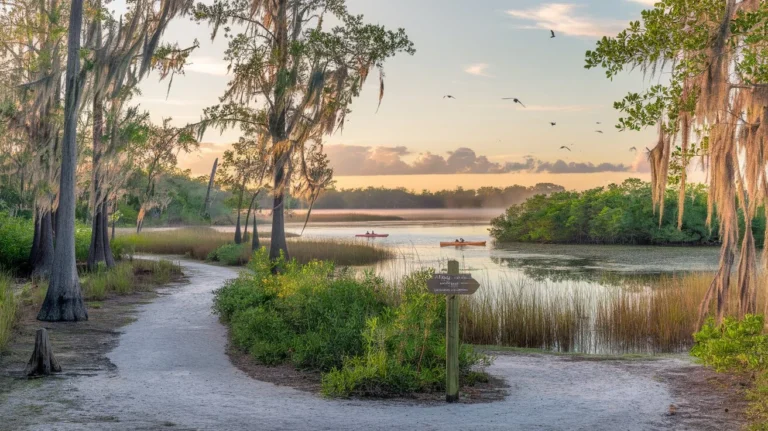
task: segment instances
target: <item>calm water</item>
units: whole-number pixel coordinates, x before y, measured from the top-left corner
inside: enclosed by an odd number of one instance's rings
[[[475,296],[493,295],[506,289],[516,295],[533,293],[539,297],[562,298],[562,292],[586,294],[587,307],[585,319],[587,332],[594,332],[595,316],[592,311],[598,299],[615,290],[645,286],[642,290],[651,289],[660,276],[697,272],[714,272],[718,267],[719,247],[672,247],[588,245],[494,244],[488,233],[489,218],[473,217],[463,213],[453,219],[447,212],[440,219],[426,220],[415,218],[393,222],[367,222],[310,224],[302,235],[307,238],[334,238],[374,244],[392,249],[398,257],[371,267],[380,275],[393,282],[414,270],[422,268],[433,268],[437,271],[445,270],[448,260],[458,260],[463,272],[469,272],[482,284]],[[595,353],[655,352],[656,348],[651,344],[614,347],[589,336],[583,342],[575,341],[567,349]],[[457,238],[463,238],[468,241],[487,241],[486,247],[439,247],[440,241],[451,241]],[[381,234],[390,234],[387,238],[365,239],[354,236],[372,230]],[[302,224],[288,224],[286,231],[297,233],[301,231]],[[233,231],[233,227],[221,227],[220,230]],[[268,226],[260,226],[261,231],[268,230]]]

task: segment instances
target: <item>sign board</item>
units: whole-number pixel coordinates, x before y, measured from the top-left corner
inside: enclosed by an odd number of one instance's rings
[[[470,274],[435,274],[431,279],[427,280],[427,286],[429,291],[434,294],[457,295],[470,295],[476,292],[480,285],[477,281],[472,278]]]

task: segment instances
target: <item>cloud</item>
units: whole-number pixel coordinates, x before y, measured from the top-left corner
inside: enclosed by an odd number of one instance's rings
[[[536,173],[547,172],[555,174],[573,173],[624,172],[632,171],[631,166],[621,164],[603,163],[598,164],[575,162],[568,163],[562,160],[551,162],[539,160],[527,155],[520,161],[508,161],[504,163],[491,162],[488,157],[476,154],[474,150],[463,147],[449,153],[445,156],[429,152],[421,153],[409,164],[402,157],[413,154],[405,147],[370,147],[351,145],[327,145],[325,149],[335,174],[341,176],[405,175],[444,174],[489,174],[529,172]]]
[[[654,6],[659,0],[628,0],[626,1],[637,3],[648,6]]]
[[[228,74],[228,64],[211,57],[199,56],[201,57],[190,57],[184,67],[184,72],[193,72],[217,76],[224,76]]]
[[[626,27],[627,23],[623,21],[601,19],[579,14],[578,9],[582,6],[560,3],[546,3],[537,7],[523,10],[509,10],[505,12],[509,15],[520,20],[532,22],[532,25],[522,27],[532,29],[553,30],[559,34],[564,35],[597,38],[604,36],[614,36]]]
[[[477,64],[472,64],[468,66],[464,69],[465,72],[472,75],[485,77],[489,77],[492,75],[487,74],[486,70],[489,68],[489,65],[485,63],[475,63]]]
[[[623,164],[601,163],[596,165],[590,162],[571,162],[567,163],[562,160],[558,160],[555,162],[539,162],[536,168],[537,173],[546,172],[554,174],[592,173],[605,172],[627,172],[632,168]]]

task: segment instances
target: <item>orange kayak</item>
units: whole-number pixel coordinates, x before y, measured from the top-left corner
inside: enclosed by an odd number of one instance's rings
[[[455,246],[486,246],[486,241],[466,241],[464,242],[440,242],[440,246],[442,247]]]
[[[375,238],[384,238],[389,236],[389,234],[357,234],[356,237]]]

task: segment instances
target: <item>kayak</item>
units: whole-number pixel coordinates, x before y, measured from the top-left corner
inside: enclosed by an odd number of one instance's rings
[[[442,247],[455,246],[484,246],[486,245],[486,241],[467,241],[463,242],[440,242],[440,246]]]
[[[389,236],[389,234],[357,234],[356,237],[373,238],[385,238]]]

